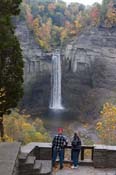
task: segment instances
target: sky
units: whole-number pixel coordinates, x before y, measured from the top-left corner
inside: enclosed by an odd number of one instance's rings
[[[101,3],[103,1],[101,0],[64,0],[65,2],[69,4],[69,3],[74,2],[83,3],[81,4],[87,5],[91,5],[96,2]]]

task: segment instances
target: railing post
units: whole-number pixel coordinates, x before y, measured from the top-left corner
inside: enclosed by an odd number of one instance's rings
[[[93,160],[94,148],[93,146],[92,151],[91,159]]]
[[[84,160],[84,147],[81,147],[81,160]]]

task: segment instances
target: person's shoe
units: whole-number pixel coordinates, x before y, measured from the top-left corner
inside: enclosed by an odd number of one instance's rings
[[[62,166],[61,164],[60,169],[63,169],[63,165]]]
[[[77,167],[79,166],[74,166],[75,169],[79,168]]]
[[[73,169],[76,167],[73,165],[70,167]]]
[[[74,166],[74,165],[70,167],[73,169],[77,169],[78,167],[79,166]]]

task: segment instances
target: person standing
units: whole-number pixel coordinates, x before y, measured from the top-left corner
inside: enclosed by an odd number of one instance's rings
[[[71,168],[78,168],[79,152],[80,154],[81,146],[81,140],[78,134],[75,132],[71,143],[71,159],[73,163],[73,164]]]
[[[64,168],[63,167],[64,155],[64,150],[65,146],[69,143],[68,142],[66,138],[63,134],[63,128],[58,128],[58,134],[54,136],[56,137],[53,138],[52,145],[52,165],[54,168],[57,156],[59,156],[60,169]]]

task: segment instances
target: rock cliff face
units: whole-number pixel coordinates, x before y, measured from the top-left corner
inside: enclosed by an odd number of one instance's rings
[[[96,29],[94,30],[89,32],[82,35],[70,45],[67,46],[70,48],[70,53],[68,48],[65,48],[68,50],[68,54],[66,50],[66,60],[70,61],[72,73],[78,73],[86,71],[86,73],[84,76],[88,75],[88,78],[92,81],[91,83],[93,87],[98,87],[113,88],[113,86],[116,86],[116,67],[115,69],[116,63],[116,32],[115,30],[111,32],[110,30],[105,29],[101,31]]]
[[[29,30],[25,21],[16,21],[16,29],[15,31],[18,38],[20,42],[21,47],[24,59],[24,96],[21,103],[22,108],[24,108],[35,113],[36,113],[36,109],[39,110],[38,106],[39,107],[42,108],[48,105],[49,101],[50,91],[50,82],[51,62],[51,55],[43,52],[42,50],[35,41],[33,35],[32,31]]]
[[[50,65],[51,59],[50,61],[49,56],[48,54],[48,58],[45,54],[35,41],[33,35],[32,31],[28,29],[26,22],[24,21],[18,21],[16,24],[16,34],[19,39],[24,59],[24,76],[25,84],[29,81],[30,81],[34,78],[40,74],[38,73],[45,73],[47,69],[47,72],[50,72]]]
[[[65,65],[63,76],[64,81],[63,85],[64,92],[63,90],[65,102],[66,101],[70,101],[75,103],[66,104],[75,107],[75,110],[79,112],[79,114],[83,116],[83,115],[87,118],[88,115],[92,117],[96,117],[104,102],[109,101],[115,103],[116,91],[116,29],[109,29],[101,28],[97,29],[94,29],[90,31],[84,33],[74,41],[66,46],[65,55],[64,61],[66,66]],[[65,94],[70,94],[66,97],[67,95]],[[69,87],[68,89],[65,87]]]
[[[105,102],[109,102],[116,103],[116,40],[116,29],[109,29],[102,28],[98,29],[94,29],[90,31],[87,31],[79,36],[79,37],[67,45],[62,57],[62,98],[63,104],[66,108],[75,113],[78,119],[83,120],[90,120],[90,118],[97,118],[102,106]],[[27,27],[24,21],[22,22],[18,22],[16,30],[16,34],[20,41],[21,47],[23,51],[25,66],[24,70],[25,90],[24,97],[22,100],[21,106],[27,110],[34,115],[38,115],[39,112],[44,108],[48,108],[49,104],[50,95],[51,87],[50,75],[51,69],[51,55],[45,54],[34,41],[33,36],[31,32]]]

